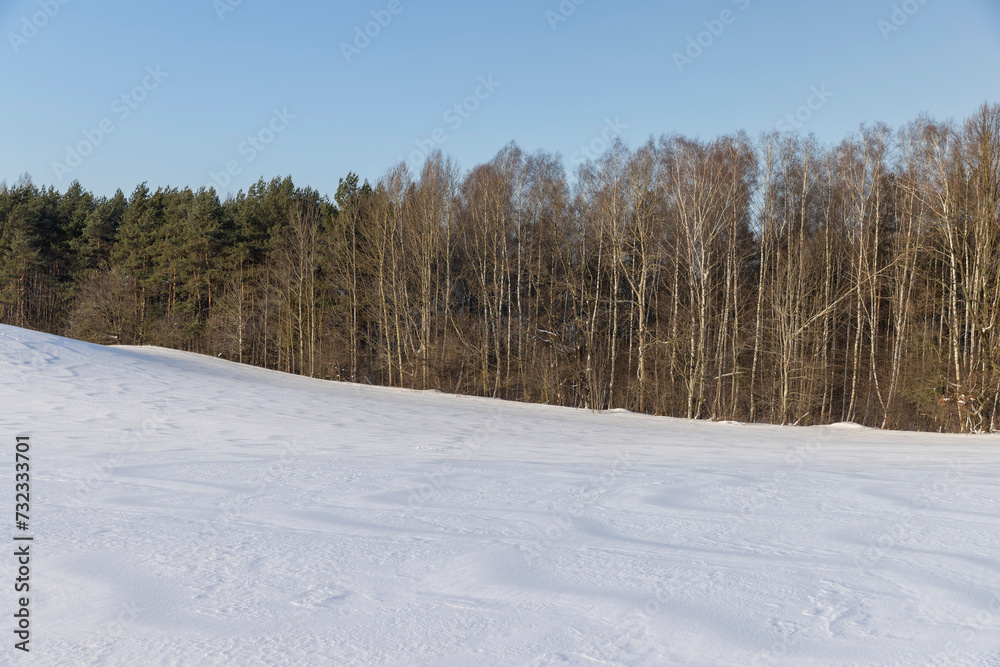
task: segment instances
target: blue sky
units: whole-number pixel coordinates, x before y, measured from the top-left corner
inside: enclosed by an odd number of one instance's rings
[[[12,184],[23,173],[64,190],[74,178],[98,194],[127,193],[138,183],[196,187],[215,183],[222,194],[244,188],[261,176],[292,175],[297,183],[333,194],[339,178],[351,170],[374,182],[392,165],[423,148],[438,147],[467,169],[488,160],[511,139],[527,150],[559,151],[571,172],[586,146],[601,147],[600,137],[619,133],[631,146],[668,132],[709,138],[742,129],[755,136],[772,128],[789,113],[800,113],[794,125],[826,142],[840,141],[863,122],[884,121],[895,128],[925,111],[940,119],[964,119],[985,101],[1000,102],[1000,8],[991,0],[844,0],[834,3],[751,0],[688,2],[621,0],[509,0],[505,2],[385,0],[355,2],[200,0],[148,3],[120,0],[5,0],[0,3],[0,124],[0,179]],[[367,27],[373,38],[354,40]],[[689,59],[678,68],[676,52]]]

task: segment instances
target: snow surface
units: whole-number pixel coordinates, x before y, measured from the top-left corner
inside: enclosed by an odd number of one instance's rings
[[[609,414],[311,380],[159,348],[106,348],[4,326],[0,328],[0,495],[13,505],[14,435],[32,435],[32,653],[13,650],[14,558],[0,556],[3,664],[131,665],[1000,665],[1000,438],[882,432],[855,427],[778,428],[655,418],[621,412]]]

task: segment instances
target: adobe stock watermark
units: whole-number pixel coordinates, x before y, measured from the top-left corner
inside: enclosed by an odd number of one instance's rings
[[[618,626],[616,634],[598,644],[586,638],[585,656],[602,664],[663,664],[662,656],[654,656],[643,650],[644,645],[648,646],[649,626],[662,612],[676,603],[676,599],[687,592],[691,585],[684,583],[673,582],[668,586],[658,585],[653,593],[644,603],[642,608],[634,611]],[[683,641],[686,637],[676,630],[674,636],[676,640]],[[658,657],[662,659],[655,663],[648,661]]]
[[[226,14],[234,12],[243,2],[243,0],[213,0],[213,6],[220,21],[224,21]]]
[[[614,120],[606,119],[605,127],[601,134],[586,145],[582,146],[571,156],[571,160],[574,165],[581,165],[585,163],[589,160],[595,159],[605,152],[612,143],[614,139],[621,136],[624,130],[628,129],[628,125],[620,121],[620,117],[616,117]]]
[[[719,14],[718,18],[704,21],[703,24],[706,29],[693,36],[688,37],[686,49],[682,52],[675,51],[672,56],[679,73],[683,73],[686,67],[692,64],[721,37],[727,27],[735,23],[738,17],[737,13],[727,8]],[[740,11],[745,11],[751,6],[751,0],[730,0],[733,4],[737,6]]]
[[[974,616],[967,617],[958,624],[959,628],[956,639],[947,643],[943,650],[935,654],[929,658],[927,664],[936,667],[945,667],[949,665],[963,664],[972,654],[972,644],[977,637],[984,633],[990,636],[995,636],[1000,617],[1000,591],[994,587],[984,592],[992,596],[984,609],[980,609]]]
[[[263,492],[274,484],[281,481],[291,472],[302,457],[303,448],[297,440],[282,443],[281,457],[249,480],[251,486],[249,491],[241,493],[230,500],[226,499],[218,505],[218,512],[212,520],[205,521],[203,529],[196,534],[191,550],[199,553],[204,552],[214,538],[222,533],[223,528],[228,527],[245,515],[248,501]]]
[[[402,0],[391,0],[384,9],[370,12],[373,19],[362,26],[355,26],[353,42],[341,42],[340,48],[348,65],[352,62],[355,57],[359,55],[392,23],[393,19],[404,11],[405,7]]]
[[[78,507],[103,484],[109,481],[117,468],[125,463],[129,455],[134,454],[144,445],[148,444],[154,436],[162,432],[167,422],[164,411],[160,408],[156,408],[152,415],[141,420],[136,428],[123,430],[120,440],[121,446],[119,450],[113,453],[103,463],[95,464],[90,474],[86,477],[78,480],[75,491],[72,497],[66,504],[71,507]]]
[[[54,161],[52,165],[53,171],[60,182],[82,164],[85,158],[91,155],[104,141],[109,136],[118,129],[112,117],[105,117],[92,129],[87,129],[82,132],[84,139],[71,146],[66,145],[66,155],[63,162]],[[154,67],[150,66],[146,68],[146,74],[138,85],[114,100],[110,106],[110,110],[120,123],[126,121],[132,114],[169,75],[158,66]]]
[[[131,625],[136,621],[145,610],[137,605],[135,602],[131,601],[121,603],[119,612],[115,619],[100,626],[101,631],[98,636],[104,639],[109,639],[116,640],[122,638]]]
[[[444,463],[438,467],[437,471],[425,474],[426,481],[410,493],[407,504],[409,510],[416,510],[422,508],[426,503],[440,495],[449,478],[456,474],[459,470],[453,463]],[[462,446],[464,451],[461,457],[461,462],[469,462],[499,429],[502,423],[503,412],[502,404],[498,403],[492,409],[490,415],[478,429],[463,440]]]
[[[576,12],[577,8],[585,4],[586,0],[562,0],[555,10],[547,10],[545,16],[553,32],[557,31],[559,24],[564,23]]]
[[[949,460],[938,461],[947,467],[947,472],[932,483],[924,485],[912,499],[912,507],[903,507],[894,511],[890,517],[882,521],[882,531],[872,539],[870,546],[863,549],[861,554],[853,558],[855,566],[864,573],[890,555],[890,552],[911,540],[920,527],[920,520],[927,520],[927,513],[943,504],[942,497],[946,499],[954,496],[956,488],[961,488],[967,472],[971,470],[961,457]]]
[[[220,189],[228,187],[234,177],[240,175],[243,171],[243,165],[252,163],[289,125],[296,116],[288,112],[287,107],[281,110],[275,109],[269,122],[256,133],[248,136],[237,146],[237,154],[244,158],[243,164],[238,160],[232,160],[226,163],[225,168],[219,172],[209,172],[210,182],[205,187],[215,186]]]
[[[750,663],[751,667],[763,667],[776,664],[780,660],[785,659],[791,649],[797,647],[801,641],[799,634],[793,630],[773,642],[768,648],[754,656]]]
[[[810,120],[816,112],[823,108],[834,95],[825,85],[811,87],[811,93],[804,104],[800,106],[793,112],[787,114],[775,124],[775,129],[780,132],[794,132],[799,130]]]
[[[458,131],[464,124],[480,108],[481,104],[490,98],[499,87],[503,84],[494,80],[494,75],[489,75],[479,77],[478,84],[473,93],[444,111],[442,119],[448,126],[452,132]],[[412,168],[419,169],[428,156],[437,148],[448,141],[449,135],[445,128],[439,127],[432,131],[427,138],[415,140],[416,149],[409,154],[407,161]]]
[[[888,42],[892,34],[901,30],[920,9],[926,4],[928,0],[906,0],[901,4],[896,4],[892,5],[893,11],[888,20],[882,19],[878,21],[877,25],[883,37],[884,41]]]
[[[40,10],[29,15],[22,16],[20,29],[17,33],[12,31],[8,33],[8,40],[15,54],[19,53],[20,49],[32,39],[38,35],[39,31],[48,25],[50,21],[60,12],[62,7],[67,5],[72,0],[38,0],[37,4]]]
[[[740,519],[747,519],[755,516],[769,504],[779,498],[782,489],[787,487],[787,481],[790,473],[782,468],[772,474],[769,480],[757,485],[754,490],[754,497],[743,504],[740,509]],[[821,453],[830,436],[822,431],[814,434],[814,439],[806,444],[797,446],[789,450],[784,457],[785,464],[793,467],[793,472],[801,472],[815,457]]]
[[[628,453],[620,452],[608,470],[597,476],[593,477],[576,499],[564,511],[554,512],[547,526],[541,530],[534,526],[531,528],[536,531],[536,540],[521,551],[528,565],[535,565],[547,551],[551,549],[555,543],[569,536],[569,531],[575,519],[581,518],[587,509],[608,492],[617,478],[628,473],[629,458]]]

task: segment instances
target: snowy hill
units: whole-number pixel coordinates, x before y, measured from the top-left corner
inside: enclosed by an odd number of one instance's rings
[[[50,665],[927,665],[999,665],[1000,652],[1000,438],[882,432],[850,427],[786,428],[690,422],[620,413],[607,414],[315,381],[158,348],[106,348],[0,325],[0,488],[13,513],[15,434],[31,435],[32,503],[31,653],[13,649],[14,549],[2,557],[3,663]]]

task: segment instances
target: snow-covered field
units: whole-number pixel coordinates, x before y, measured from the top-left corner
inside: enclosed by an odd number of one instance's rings
[[[851,426],[796,428],[691,422],[618,413],[608,414],[316,381],[158,348],[105,348],[0,325],[0,492],[10,516],[0,540],[14,537],[14,436],[31,435],[31,654],[14,650],[14,548],[0,557],[2,664],[77,665],[901,665],[1000,665],[1000,438],[876,432]]]

